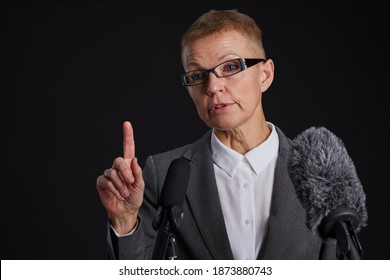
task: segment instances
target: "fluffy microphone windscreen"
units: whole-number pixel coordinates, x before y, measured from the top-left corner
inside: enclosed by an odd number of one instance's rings
[[[312,127],[303,132],[293,140],[288,161],[288,169],[290,177],[295,188],[297,195],[306,211],[307,225],[312,231],[316,233],[321,222],[331,211],[340,208],[349,208],[356,211],[360,221],[355,231],[359,231],[361,226],[365,226],[367,221],[366,198],[361,182],[358,178],[354,164],[349,156],[343,143],[340,139],[327,129],[322,127],[318,128]]]

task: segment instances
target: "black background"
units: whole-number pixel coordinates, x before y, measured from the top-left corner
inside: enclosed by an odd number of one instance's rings
[[[390,259],[389,234],[389,184],[387,179],[389,151],[388,99],[389,91],[389,47],[386,41],[389,34],[389,10],[386,5],[371,1],[367,4],[359,4],[355,1],[324,2],[315,6],[300,4],[264,4],[260,1],[192,1],[151,3],[132,1],[128,4],[119,3],[50,1],[24,5],[4,3],[1,7],[1,78],[0,82],[1,98],[1,259],[105,259],[106,214],[96,191],[96,179],[122,152],[122,122],[129,119],[134,125],[137,155],[143,165],[146,156],[195,141],[208,129],[199,119],[191,100],[180,83],[181,65],[179,47],[181,35],[193,20],[210,9],[237,8],[253,17],[263,30],[267,57],[273,59],[276,66],[274,83],[264,96],[263,103],[267,120],[279,126],[291,139],[310,126],[324,126],[341,138],[355,164],[367,197],[368,226],[358,233],[367,259]]]

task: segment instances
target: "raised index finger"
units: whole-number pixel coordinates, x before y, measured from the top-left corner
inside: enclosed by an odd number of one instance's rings
[[[125,121],[123,124],[123,156],[125,160],[129,160],[131,161],[135,156],[135,146],[133,129],[131,124],[129,121]]]

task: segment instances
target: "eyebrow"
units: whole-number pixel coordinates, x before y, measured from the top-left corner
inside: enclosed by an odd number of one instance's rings
[[[188,67],[192,66],[199,67],[200,69],[200,65],[198,63],[194,62],[190,61],[192,62],[187,63],[186,66]]]
[[[221,63],[223,59],[230,55],[234,55],[240,57],[237,53],[232,52],[228,52],[230,53],[227,53],[221,56],[221,58],[220,56],[218,60],[219,60]]]

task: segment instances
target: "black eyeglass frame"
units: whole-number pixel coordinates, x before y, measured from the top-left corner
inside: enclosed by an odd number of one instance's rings
[[[222,78],[232,76],[249,68],[250,67],[255,65],[261,62],[265,62],[266,60],[267,59],[255,58],[234,58],[236,59],[232,59],[225,61],[210,69],[195,70],[191,71],[181,74],[181,81],[183,86],[194,86],[206,83],[208,80],[210,72],[212,72],[217,76],[215,77]],[[224,76],[219,75],[215,70],[217,68],[221,65],[226,63],[230,61],[234,61],[239,59],[240,63],[240,71],[227,75],[222,75]],[[207,73],[207,77],[204,81],[194,84],[187,84],[186,81],[186,75],[193,72],[198,72],[198,71]]]

